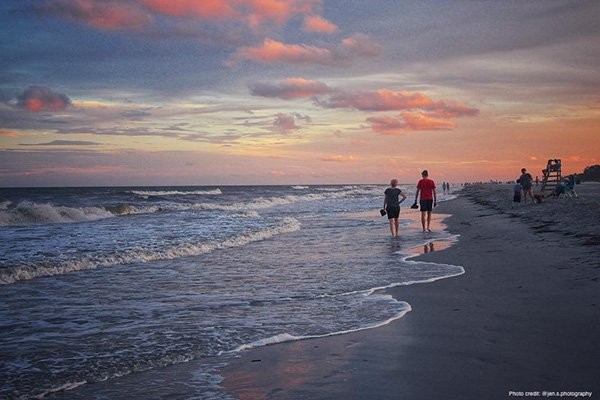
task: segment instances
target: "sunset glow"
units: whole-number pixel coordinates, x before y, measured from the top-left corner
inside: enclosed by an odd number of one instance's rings
[[[2,53],[0,92],[0,186],[294,184],[341,183],[386,183],[394,176],[402,182],[415,182],[425,167],[435,179],[455,182],[516,179],[522,166],[539,175],[548,159],[561,158],[566,174],[600,163],[600,34],[598,2],[547,1],[502,2],[386,1],[361,2],[334,0],[126,0],[6,0],[0,6]]]

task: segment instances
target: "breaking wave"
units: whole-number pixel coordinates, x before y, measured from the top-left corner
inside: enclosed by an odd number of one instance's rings
[[[36,203],[29,201],[23,201],[13,208],[2,208],[0,212],[0,225],[23,225],[47,223],[58,223],[71,222],[101,219],[114,216],[110,211],[102,207],[84,207],[78,208],[62,206],[58,206],[48,203]]]
[[[0,270],[0,285],[9,284],[24,280],[47,276],[59,275],[71,272],[132,263],[144,263],[152,261],[173,259],[209,253],[216,250],[243,246],[250,243],[270,238],[276,235],[297,231],[302,225],[294,218],[289,217],[283,219],[279,225],[261,230],[251,232],[219,242],[209,242],[187,243],[176,245],[161,251],[146,249],[135,249],[122,251],[117,253],[86,257],[72,260],[48,262],[29,265],[10,266]]]
[[[183,191],[130,191],[130,193],[134,194],[141,197],[146,198],[154,196],[171,196],[178,195],[176,196],[197,195],[219,195],[223,193],[219,188],[211,190],[205,190]]]
[[[71,207],[55,205],[51,203],[37,203],[27,200],[21,202],[14,207],[10,207],[12,203],[8,202],[0,203],[0,226],[28,225],[54,223],[67,223],[98,220],[112,217],[136,214],[149,214],[167,211],[230,211],[246,213],[250,210],[258,210],[306,201],[315,201],[342,198],[354,195],[361,195],[375,193],[379,194],[380,189],[362,189],[349,187],[344,190],[332,191],[322,191],[318,193],[310,193],[298,195],[288,195],[265,198],[259,198],[249,202],[225,203],[206,202],[190,203],[175,203],[156,205],[139,204],[137,205],[125,204],[106,206]],[[151,196],[153,192],[157,196],[175,192],[158,191],[154,192],[148,191],[139,191],[146,196]],[[219,189],[212,191],[180,192],[186,194],[199,192],[216,194],[221,193]]]

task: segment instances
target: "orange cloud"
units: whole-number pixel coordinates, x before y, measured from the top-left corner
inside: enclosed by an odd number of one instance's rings
[[[439,101],[435,102],[430,106],[425,108],[430,111],[439,117],[448,119],[456,117],[467,116],[474,116],[478,114],[479,110],[475,108],[466,105],[466,104],[454,101],[444,100]]]
[[[302,15],[313,14],[319,8],[321,8],[321,0],[232,0],[238,8],[242,10],[247,22],[252,28],[256,28],[268,22],[272,22],[279,26],[281,26],[297,15]]]
[[[197,17],[208,20],[232,18],[239,16],[238,12],[234,9],[228,0],[207,0],[203,1],[193,0],[140,0],[140,2],[148,7],[153,11],[164,15],[180,17]]]
[[[59,111],[64,109],[71,104],[71,100],[66,95],[55,92],[48,88],[43,86],[31,86],[17,97],[17,105],[26,109],[31,112],[52,111]]]
[[[14,131],[6,129],[0,129],[0,137],[7,137],[12,138],[24,136],[27,136],[27,134]]]
[[[116,30],[141,26],[151,21],[151,16],[132,4],[116,1],[78,0],[58,0],[35,8],[40,12],[55,16],[56,17],[68,19],[83,23],[99,29],[112,30]]]
[[[430,107],[433,103],[431,99],[425,95],[420,93],[400,92],[395,92],[388,89],[381,89],[375,91],[341,92],[333,96],[326,101],[319,102],[320,105],[326,108],[354,108],[363,111],[387,111],[409,109]]]
[[[275,84],[263,83],[257,83],[249,86],[251,94],[255,96],[280,98],[287,100],[298,98],[305,98],[328,93],[333,90],[325,84],[321,82],[299,78],[289,78]]]
[[[278,62],[296,64],[331,64],[333,59],[332,54],[330,50],[313,46],[303,45],[289,45],[272,39],[266,38],[262,45],[254,47],[243,47],[237,50],[230,58],[227,62],[228,65],[234,65],[243,60],[250,60],[265,63],[274,63]]]
[[[456,126],[453,122],[441,119],[434,118],[422,112],[403,112],[397,117],[390,116],[376,117],[371,117],[366,120],[371,123],[372,131],[386,135],[390,135],[401,134],[408,131],[424,131],[449,129]]]
[[[380,47],[372,42],[364,35],[356,35],[351,38],[344,39],[341,44],[330,48],[324,48],[307,45],[287,44],[268,38],[266,38],[262,44],[254,47],[243,47],[238,49],[228,60],[225,64],[232,66],[244,60],[255,61],[265,63],[315,64],[337,66],[346,64],[350,61],[359,57],[372,57],[379,54]]]
[[[111,30],[132,28],[147,24],[153,20],[153,16],[158,15],[173,17],[197,18],[207,22],[230,20],[234,22],[240,22],[255,29],[270,22],[280,27],[296,16],[313,15],[322,8],[322,0],[131,0],[127,1],[107,0],[57,0],[35,7],[39,12],[61,18],[71,19],[97,28]]]
[[[304,18],[303,29],[308,32],[328,33],[332,33],[336,31],[338,26],[317,15],[311,15]]]
[[[373,91],[360,91],[348,92],[340,91],[336,94],[325,100],[318,100],[317,104],[326,108],[354,108],[361,111],[395,111],[420,109],[428,112],[431,117],[435,117],[443,119],[449,119],[462,116],[470,116],[477,115],[479,110],[460,102],[445,100],[434,101],[428,96],[422,93],[402,91],[398,92],[387,89],[381,89]]]

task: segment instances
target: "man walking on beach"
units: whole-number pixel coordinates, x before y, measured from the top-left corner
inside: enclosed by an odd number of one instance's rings
[[[422,171],[422,179],[418,182],[414,205],[416,204],[420,194],[420,207],[423,232],[431,232],[430,227],[432,209],[437,205],[436,187],[433,180],[429,179],[427,170]]]
[[[519,179],[522,188],[523,194],[523,198],[525,205],[527,202],[527,196],[529,195],[533,204],[536,203],[533,191],[532,184],[532,175],[527,172],[525,168],[521,168],[521,175]]]

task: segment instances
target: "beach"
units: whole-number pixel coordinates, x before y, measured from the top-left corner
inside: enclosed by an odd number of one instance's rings
[[[266,346],[245,351],[220,372],[225,377],[221,385],[237,399],[490,399],[560,397],[600,397],[600,281],[600,228],[600,184],[585,183],[576,187],[578,198],[547,199],[541,204],[523,204],[513,208],[511,186],[498,184],[473,185],[464,188],[457,199],[442,203],[434,212],[452,215],[445,221],[451,233],[460,235],[457,243],[441,251],[434,249],[416,258],[421,261],[460,265],[466,270],[462,275],[432,282],[386,289],[395,299],[409,303],[412,310],[401,318],[381,327],[347,334]]]

